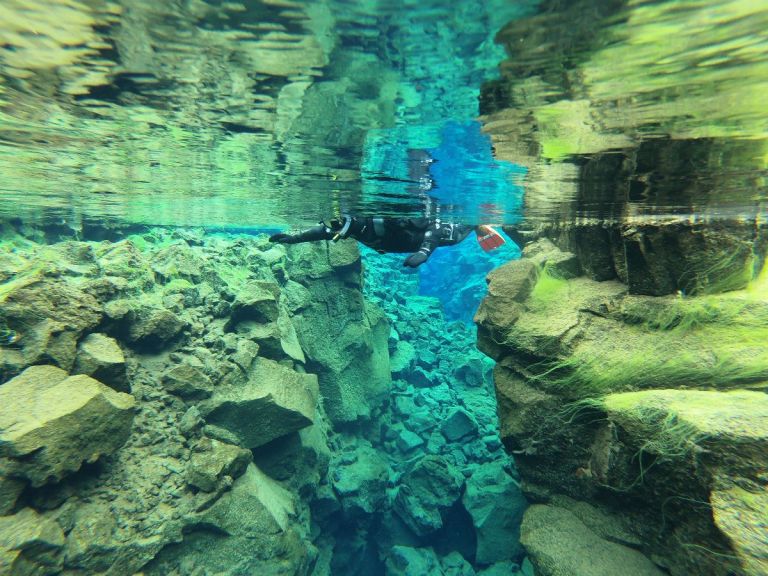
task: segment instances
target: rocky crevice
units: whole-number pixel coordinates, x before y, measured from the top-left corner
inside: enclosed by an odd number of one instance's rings
[[[525,507],[513,465],[500,444],[490,379],[491,363],[475,350],[473,337],[462,324],[446,324],[437,299],[418,297],[404,275],[399,286],[386,286],[376,274],[390,274],[369,266],[367,297],[363,297],[361,260],[354,243],[286,247],[270,245],[265,238],[210,236],[194,230],[148,230],[119,241],[38,243],[6,225],[0,255],[1,409],[0,442],[0,567],[12,574],[246,574],[409,574],[414,572],[464,576],[531,571],[518,543],[519,517]]]

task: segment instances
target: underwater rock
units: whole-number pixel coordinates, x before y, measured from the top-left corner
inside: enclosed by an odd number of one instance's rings
[[[381,506],[386,497],[386,488],[390,473],[389,467],[383,456],[370,446],[363,444],[350,455],[342,454],[342,460],[334,465],[332,486],[339,499],[346,514],[352,517],[375,514],[380,511]]]
[[[397,446],[400,451],[406,454],[419,447],[425,443],[424,439],[420,436],[412,431],[404,428],[398,435],[396,441]]]
[[[142,306],[128,313],[128,319],[129,323],[127,337],[128,342],[145,347],[160,347],[164,345],[170,340],[177,336],[184,326],[184,322],[175,314],[169,310],[147,306]]]
[[[72,518],[73,526],[67,535],[64,551],[65,563],[67,568],[77,568],[92,573],[99,573],[109,570],[117,556],[122,544],[116,537],[117,525],[108,507],[97,504],[86,504],[76,509]]]
[[[548,272],[555,277],[565,279],[573,278],[579,276],[581,272],[579,261],[574,253],[561,251],[551,240],[545,238],[541,238],[525,246],[522,253],[524,258],[528,259],[542,269],[546,267]]]
[[[102,309],[94,297],[64,281],[52,281],[47,279],[38,271],[24,275],[4,285],[0,299],[3,320],[6,327],[18,335],[18,350],[0,349],[0,376],[8,377],[16,375],[26,364],[54,364],[69,372],[74,362],[77,340],[81,334],[95,327],[102,319]]]
[[[279,286],[275,282],[255,281],[248,281],[237,294],[232,307],[231,323],[233,326],[242,321],[252,321],[258,323],[267,323],[277,321],[279,312],[278,303],[280,292]]]
[[[464,439],[469,440],[477,436],[478,430],[478,425],[474,417],[462,409],[459,408],[452,411],[448,417],[443,422],[441,426],[441,430],[443,434],[449,442],[455,442]]]
[[[409,373],[416,360],[416,352],[414,346],[409,342],[400,339],[396,344],[394,352],[391,356],[390,361],[392,374],[398,377],[403,377],[403,375]]]
[[[163,374],[162,379],[163,387],[169,392],[185,399],[200,399],[210,397],[214,389],[213,384],[208,377],[199,369],[187,363],[182,363],[172,367]]]
[[[29,576],[41,574],[55,574],[61,571],[63,564],[62,550],[65,541],[63,531],[52,517],[40,515],[31,508],[24,508],[15,515],[0,517],[0,573],[10,575]]]
[[[348,277],[340,287],[339,278],[328,268],[323,276],[306,284],[312,295],[311,303],[299,314],[292,318],[302,348],[318,377],[324,408],[333,423],[347,423],[370,418],[372,409],[382,403],[390,392],[391,376],[388,347],[389,327],[386,317],[378,307],[365,302],[360,291],[359,256],[356,246],[352,244],[359,263],[344,270]]]
[[[762,391],[768,378],[768,355],[757,342],[764,340],[766,309],[758,290],[746,290],[706,296],[640,296],[627,293],[627,286],[613,280],[598,282],[582,277],[567,279],[551,275],[545,266],[525,301],[511,303],[517,310],[511,324],[499,325],[479,316],[478,345],[498,360],[494,373],[503,443],[514,456],[525,493],[532,500],[566,509],[599,538],[640,550],[675,576],[698,573],[714,576],[751,574],[744,566],[760,566],[760,557],[752,551],[765,545],[751,535],[762,532],[753,513],[766,484],[758,469],[765,469],[768,450],[765,433],[768,416]],[[741,505],[725,497],[721,509],[716,503],[720,492],[728,493],[736,485],[747,495]],[[491,289],[485,302],[502,306],[503,300]],[[556,547],[548,551],[540,541],[538,556],[562,554]],[[633,529],[621,525],[624,518]]]
[[[495,358],[492,352],[497,345],[492,342],[503,342],[507,331],[517,320],[521,311],[521,304],[531,293],[538,277],[538,267],[532,262],[528,260],[516,260],[508,263],[494,270],[487,275],[488,289],[488,294],[483,300],[475,315],[474,321],[478,326],[478,347],[488,355]]]
[[[558,576],[565,573],[574,576],[614,576],[618,574],[625,574],[635,576],[663,576],[663,572],[637,550],[600,538],[568,510],[554,506],[534,504],[525,513],[521,527],[521,540],[536,570],[536,575],[547,576]]]
[[[200,278],[204,264],[186,242],[181,242],[169,246],[154,253],[151,262],[151,267],[154,272],[165,279],[180,278],[196,281]]]
[[[284,482],[291,490],[305,493],[316,488],[324,478],[328,470],[332,452],[328,446],[327,433],[327,423],[318,419],[314,425],[276,439],[269,443],[258,448],[253,451],[254,461],[258,467],[271,477]]]
[[[131,240],[123,240],[115,243],[105,242],[96,247],[95,252],[103,275],[117,277],[126,279],[140,291],[154,284],[154,275],[145,256]]]
[[[438,385],[439,381],[435,373],[426,371],[420,366],[412,370],[408,378],[409,382],[414,386],[418,388],[426,388]]]
[[[470,357],[470,358],[458,360],[458,365],[454,368],[453,373],[454,378],[463,385],[470,387],[481,387],[488,378],[489,373],[492,371],[493,365],[488,359],[479,357]]]
[[[26,486],[26,482],[0,474],[0,516],[8,514],[15,506],[16,502]]]
[[[477,564],[485,565],[507,560],[516,560],[523,554],[519,542],[520,521],[527,504],[517,483],[506,471],[502,462],[498,461],[486,464],[476,469],[466,483],[466,489],[462,499],[464,507],[472,518],[477,536],[477,550],[475,560]]]
[[[401,479],[394,505],[394,510],[405,523],[419,536],[426,536],[440,529],[443,524],[441,513],[453,505],[460,496],[465,478],[442,457],[435,455],[428,455],[421,458]]]
[[[470,563],[457,551],[454,551],[440,558],[444,576],[475,576],[476,572]],[[506,573],[511,575],[511,572]]]
[[[445,576],[445,573],[434,550],[430,548],[415,548],[404,546],[394,546],[387,557],[385,563],[385,576],[408,576],[417,574],[435,576]]]
[[[244,473],[247,466],[252,460],[252,455],[250,451],[236,446],[203,437],[194,447],[187,468],[186,477],[189,484],[205,492],[211,492],[215,489],[219,479],[225,475],[235,479]]]
[[[533,569],[529,561],[528,563],[529,571],[524,570],[515,563],[511,561],[504,561],[502,562],[496,563],[491,566],[477,572],[477,576],[519,576],[535,576]]]
[[[179,430],[184,436],[189,437],[195,434],[200,429],[204,426],[204,421],[197,406],[191,406],[183,415],[179,423]]]
[[[40,486],[50,481],[58,481],[68,474],[78,470],[83,462],[95,462],[102,454],[110,454],[122,446],[130,432],[135,403],[132,396],[116,391],[85,375],[70,376],[61,369],[51,366],[33,366],[0,387],[0,403],[4,408],[0,415],[0,462],[5,474],[28,479],[33,486]]]
[[[252,464],[247,466],[244,474],[235,481],[230,491],[224,493],[207,509],[185,520],[183,540],[165,547],[142,571],[149,576],[164,576],[185,567],[193,566],[204,573],[273,574],[276,566],[284,574],[305,574],[315,553],[306,536],[297,532],[293,519],[297,511],[296,497]]]
[[[201,403],[199,409],[207,423],[223,428],[236,436],[242,445],[248,448],[255,448],[279,437],[310,425],[314,422],[318,391],[316,375],[299,373],[266,358],[258,358],[247,382],[237,386],[220,386],[215,389],[212,398]]]
[[[278,361],[286,356],[298,362],[305,363],[306,359],[298,339],[296,331],[285,307],[280,304],[277,321],[265,323],[251,320],[245,320],[236,324],[234,328],[237,334],[257,344],[262,355]]]
[[[766,512],[768,508],[768,490],[752,485],[749,490],[735,485],[713,491],[710,496],[714,521],[718,529],[728,538],[737,554],[745,572],[749,574],[768,574],[768,560],[765,553],[768,548],[768,531],[766,531]]]
[[[97,333],[91,333],[78,343],[77,355],[72,374],[86,374],[120,392],[131,392],[127,380],[125,358],[117,342],[105,334]]]

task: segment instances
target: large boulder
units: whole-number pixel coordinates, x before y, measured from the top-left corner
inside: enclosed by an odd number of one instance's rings
[[[146,288],[154,283],[154,275],[144,255],[134,242],[126,239],[116,243],[104,242],[95,248],[95,252],[103,275],[124,278],[138,289]]]
[[[130,342],[145,347],[157,347],[162,346],[177,336],[184,326],[184,322],[175,314],[168,310],[151,306],[141,306],[131,311],[127,314],[128,328],[126,339]]]
[[[0,403],[3,407],[0,417],[0,469],[4,474],[29,480],[33,486],[40,486],[52,480],[57,481],[80,468],[82,462],[94,462],[102,455],[111,453],[121,447],[129,435],[134,415],[134,398],[130,395],[116,391],[85,375],[70,376],[62,370],[53,366],[33,366],[0,387]]]
[[[526,300],[535,286],[539,271],[538,267],[532,261],[525,259],[510,262],[494,270],[487,275],[488,289],[488,294],[483,300],[474,318],[475,323],[478,324],[478,337],[481,350],[494,358],[498,356],[494,342],[503,342],[507,332],[517,320],[521,311],[521,303]]]
[[[42,516],[30,508],[25,508],[14,515],[0,517],[0,573],[9,575],[32,576],[60,573],[64,561],[61,553],[65,540],[62,530],[53,518]]]
[[[465,410],[461,408],[456,408],[444,419],[441,425],[441,430],[443,434],[449,442],[455,442],[464,439],[472,439],[478,436],[478,424],[474,417]]]
[[[73,374],[85,374],[121,392],[130,392],[130,388],[127,380],[125,358],[121,349],[116,340],[104,334],[98,333],[91,333],[78,343],[76,360],[73,370]]]
[[[445,459],[436,455],[427,455],[420,460],[402,477],[394,505],[394,510],[412,531],[420,536],[428,536],[443,527],[443,514],[459,499],[464,481],[464,476]]]
[[[0,306],[4,327],[13,331],[17,339],[16,350],[0,348],[0,379],[16,375],[25,366],[36,364],[53,364],[69,372],[75,360],[77,341],[81,334],[93,328],[102,320],[102,308],[94,297],[70,283],[62,281],[52,281],[39,272],[32,272],[5,283],[0,291]]]
[[[615,576],[619,574],[630,576],[663,576],[663,572],[645,556],[636,550],[604,539],[591,530],[569,510],[551,505],[533,505],[525,513],[521,527],[521,540],[535,568],[537,576]]]
[[[200,404],[200,411],[206,422],[227,430],[237,438],[240,444],[248,448],[256,448],[282,436],[309,426],[314,422],[318,393],[317,377],[311,374],[300,373],[265,358],[258,358],[246,383],[236,386],[219,386],[211,398]]]
[[[302,348],[318,377],[324,405],[326,412],[333,422],[342,424],[369,418],[373,408],[382,402],[389,392],[391,376],[388,348],[389,326],[386,318],[380,309],[364,302],[359,285],[346,284],[340,288],[338,278],[334,276],[312,281],[308,286],[313,296],[311,304],[293,319]]]
[[[233,304],[231,321],[233,325],[243,321],[253,321],[259,323],[267,323],[277,321],[279,310],[278,306],[280,291],[278,285],[272,282],[258,281],[248,281],[237,294]]]
[[[277,360],[287,357],[298,362],[305,363],[306,359],[298,339],[296,331],[285,306],[281,304],[278,309],[276,321],[259,321],[252,319],[243,319],[234,324],[234,329],[240,336],[258,344],[262,355]]]
[[[200,278],[204,265],[204,261],[198,256],[194,252],[187,243],[182,241],[164,248],[156,252],[153,256],[151,263],[152,269],[160,276],[166,279],[179,278],[189,279],[194,281]]]
[[[518,559],[522,553],[519,541],[519,528],[523,513],[527,504],[516,481],[507,473],[502,462],[498,461],[486,464],[476,470],[466,482],[466,489],[462,499],[464,507],[472,518],[477,537],[476,563],[482,565],[493,564],[501,561]]]

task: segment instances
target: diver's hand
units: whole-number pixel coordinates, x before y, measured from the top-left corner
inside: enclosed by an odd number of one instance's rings
[[[416,268],[422,264],[428,259],[428,255],[420,251],[410,255],[403,263],[404,266],[412,268]]]
[[[284,233],[278,233],[269,237],[269,242],[285,244],[293,244],[298,242],[298,239],[294,236]]]

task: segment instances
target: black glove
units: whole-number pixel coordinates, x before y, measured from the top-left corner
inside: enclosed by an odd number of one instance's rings
[[[278,233],[269,237],[269,242],[273,242],[285,244],[293,244],[298,242],[297,238],[289,234],[283,233]]]
[[[419,251],[410,255],[403,263],[404,266],[414,268],[418,267],[422,264],[428,259],[428,255],[424,253]]]

